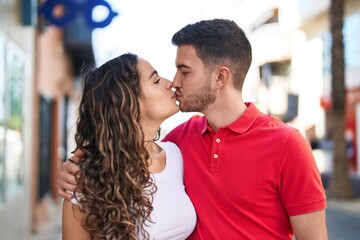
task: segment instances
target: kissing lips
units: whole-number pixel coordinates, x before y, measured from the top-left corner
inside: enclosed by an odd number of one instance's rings
[[[175,92],[176,98],[178,101],[179,99],[180,97],[181,99],[181,94],[179,92]]]

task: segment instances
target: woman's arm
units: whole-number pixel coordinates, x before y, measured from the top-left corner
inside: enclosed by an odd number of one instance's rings
[[[90,236],[88,232],[82,227],[81,222],[81,221],[83,217],[83,213],[80,211],[79,206],[75,205],[70,201],[68,200],[64,200],[63,204],[62,217],[62,240],[90,240]]]

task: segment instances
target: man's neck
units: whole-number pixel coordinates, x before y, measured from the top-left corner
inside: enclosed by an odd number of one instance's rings
[[[209,106],[203,113],[207,119],[211,127],[216,131],[220,128],[224,126],[228,125],[235,121],[244,113],[247,107],[240,96],[235,98],[218,99],[215,103]]]

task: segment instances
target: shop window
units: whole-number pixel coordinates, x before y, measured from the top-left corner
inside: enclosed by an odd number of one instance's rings
[[[7,201],[14,195],[22,190],[24,177],[23,134],[23,93],[25,63],[23,55],[19,48],[15,45],[3,35],[0,35],[0,204],[5,201]]]
[[[0,36],[0,206],[4,199],[4,157],[5,151],[4,153],[5,147],[5,129],[4,125],[5,121],[5,41],[1,34]]]
[[[21,189],[23,185],[24,166],[23,147],[24,140],[23,139],[23,119],[22,110],[24,78],[24,70],[25,66],[24,57],[18,48],[12,44],[8,43],[6,47],[6,82],[7,87],[6,90],[8,93],[6,103],[8,110],[6,116],[6,138],[5,148],[6,146],[5,155],[5,184],[6,198],[9,198]]]

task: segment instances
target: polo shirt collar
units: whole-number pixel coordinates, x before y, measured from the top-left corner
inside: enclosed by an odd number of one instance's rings
[[[223,128],[227,128],[237,133],[242,134],[246,132],[253,124],[260,113],[260,112],[254,103],[246,102],[247,109],[245,111],[238,119],[226,126],[222,127]],[[211,127],[206,119],[207,118],[204,118],[203,125],[201,129],[201,133],[204,134],[207,130],[212,131],[214,131]]]

